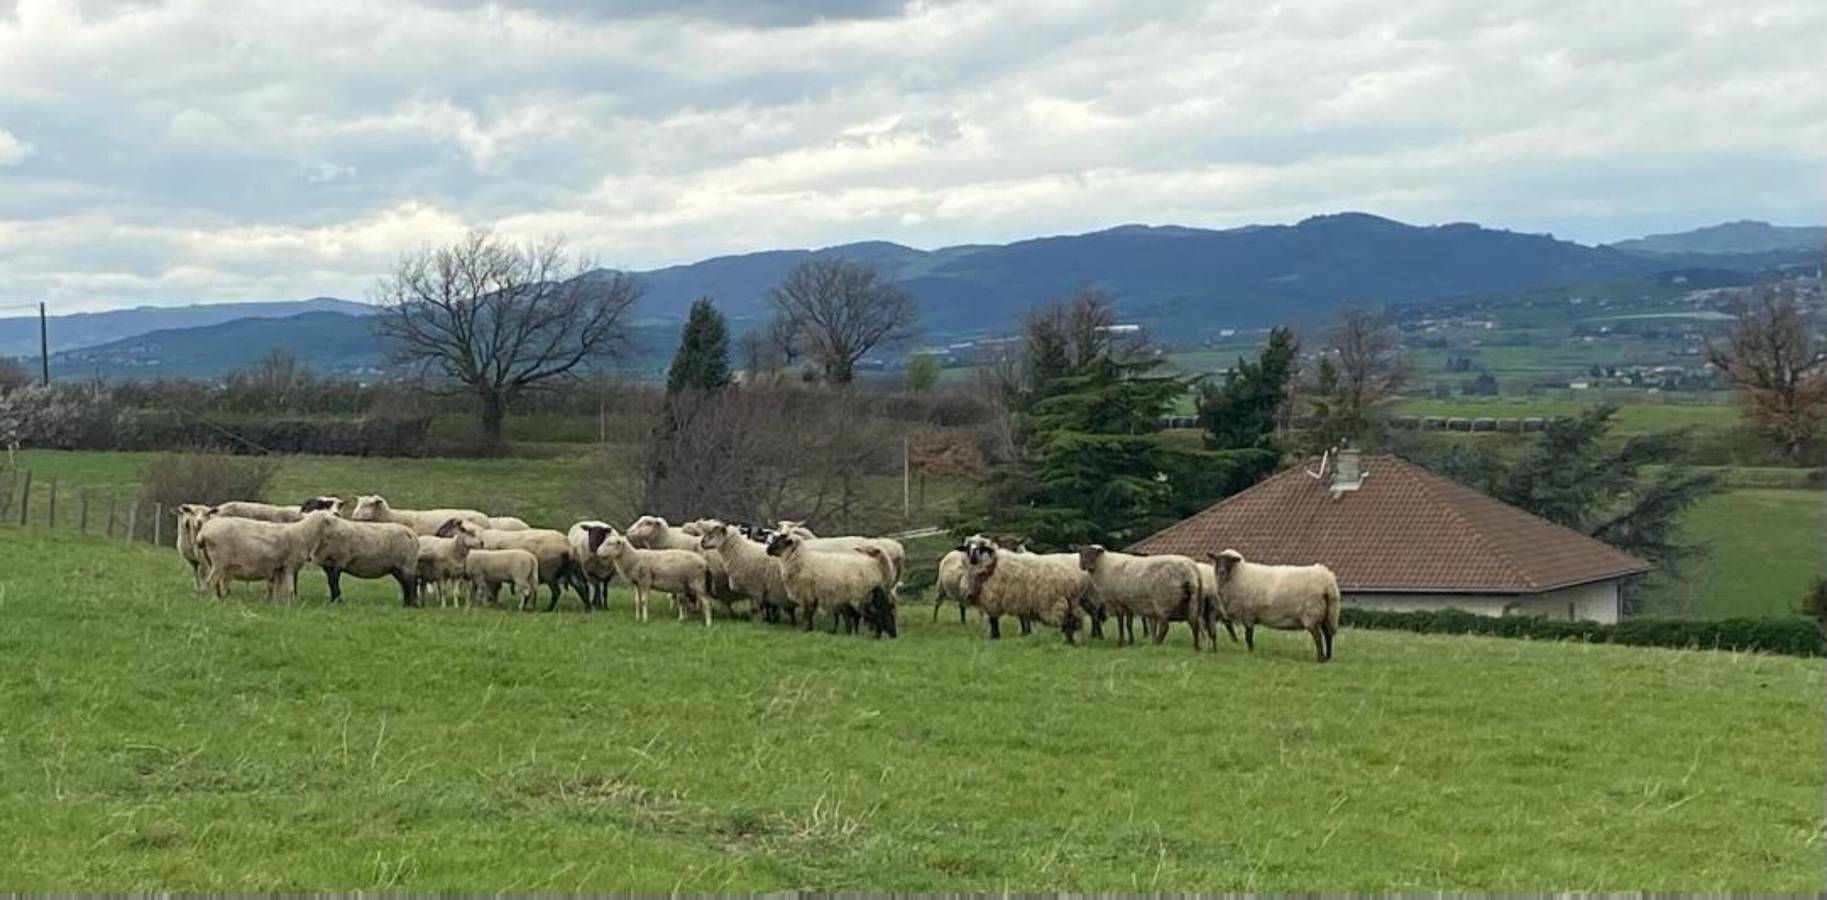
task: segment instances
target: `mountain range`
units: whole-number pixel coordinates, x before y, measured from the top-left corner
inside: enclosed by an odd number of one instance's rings
[[[1822,229],[1738,222],[1600,247],[1464,223],[1420,227],[1359,212],[1311,217],[1293,225],[1257,225],[1220,230],[1170,226],[1127,225],[1084,234],[925,250],[875,240],[814,250],[771,250],[634,273],[644,288],[635,323],[644,355],[663,354],[692,300],[711,296],[739,332],[765,320],[767,289],[808,259],[840,258],[877,265],[915,296],[925,343],[1004,333],[1033,305],[1091,287],[1111,294],[1122,317],[1184,344],[1233,328],[1321,321],[1341,302],[1406,303],[1586,282],[1634,278],[1680,269],[1756,270],[1785,264],[1820,265]],[[54,371],[205,376],[247,364],[275,347],[286,347],[325,371],[360,371],[384,364],[369,316],[375,308],[330,297],[302,301],[146,308],[55,317],[51,322]],[[0,319],[0,355],[37,355],[36,319]]]

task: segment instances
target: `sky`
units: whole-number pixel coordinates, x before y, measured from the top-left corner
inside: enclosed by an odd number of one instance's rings
[[[666,0],[97,2],[0,0],[0,305],[46,300],[60,313],[149,304],[367,295],[402,253],[485,226],[513,238],[565,237],[575,251],[606,265],[639,270],[731,253],[885,239],[923,248],[1087,231],[1128,223],[1231,227],[1354,209],[1421,224],[1467,221],[1593,243],[1743,218],[1820,225],[1827,202],[1827,4],[1816,0],[1640,3],[1525,0],[1273,3],[1044,0],[1037,2]]]

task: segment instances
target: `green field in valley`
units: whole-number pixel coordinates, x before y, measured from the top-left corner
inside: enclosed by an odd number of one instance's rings
[[[1574,416],[1596,405],[1602,399],[1595,396],[1591,401],[1518,397],[1472,398],[1443,400],[1405,399],[1394,404],[1392,411],[1401,415],[1477,418],[1481,417],[1510,418]],[[1740,410],[1729,403],[1651,402],[1639,398],[1620,403],[1614,419],[1619,433],[1640,433],[1687,427],[1702,428],[1729,428],[1740,423]]]
[[[609,614],[403,609],[387,585],[357,582],[346,605],[326,608],[320,576],[305,573],[300,606],[273,607],[244,589],[225,603],[193,594],[172,550],[0,526],[0,783],[0,883],[14,889],[720,890],[1683,890],[1816,892],[1823,889],[1820,737],[1827,718],[1819,660],[1345,630],[1334,664],[1314,665],[1305,634],[1268,633],[1253,656],[1232,645],[1196,655],[1182,630],[1164,647],[1064,646],[1050,633],[989,643],[972,627],[907,607],[901,640],[876,641],[725,620],[708,629],[662,618],[637,626],[619,594]]]
[[[1704,499],[1688,517],[1690,536],[1706,545],[1707,557],[1691,567],[1686,583],[1686,605],[1691,614],[1710,617],[1794,615],[1800,598],[1814,577],[1827,575],[1827,496],[1819,490],[1777,489],[1741,489]]]

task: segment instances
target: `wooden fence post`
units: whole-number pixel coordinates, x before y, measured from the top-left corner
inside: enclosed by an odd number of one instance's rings
[[[79,499],[79,533],[86,535],[87,526],[89,517],[89,495],[87,487],[80,490]]]
[[[117,495],[111,491],[109,495],[109,506],[108,517],[106,527],[106,536],[110,538],[112,537],[116,521],[117,513]]]
[[[22,526],[26,524],[29,504],[32,475],[32,471],[28,469],[25,474],[24,483],[20,497],[20,504],[18,524]]]
[[[163,509],[162,503],[155,503],[154,514],[153,543],[157,545],[161,544]]]
[[[136,496],[130,505],[128,519],[125,530],[124,539],[125,542],[132,542],[135,533],[137,522],[137,513],[139,505],[138,497]]]
[[[49,486],[49,495],[47,511],[46,527],[54,529],[56,524],[56,516],[58,477],[54,473]]]

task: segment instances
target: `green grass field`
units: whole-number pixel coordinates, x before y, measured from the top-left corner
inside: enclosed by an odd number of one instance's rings
[[[1690,573],[1688,606],[1694,614],[1708,617],[1793,615],[1802,594],[1815,576],[1827,575],[1827,553],[1822,545],[1827,532],[1827,496],[1818,490],[1768,489],[1741,489],[1704,499],[1688,517],[1690,536],[1708,545],[1708,557]]]
[[[618,595],[609,614],[403,609],[381,583],[358,583],[344,607],[324,607],[321,578],[306,572],[299,607],[194,596],[172,551],[0,526],[0,783],[0,882],[10,889],[727,890],[1704,890],[1813,892],[1823,890],[1820,744],[1826,698],[1818,660],[1346,630],[1333,665],[1313,665],[1305,635],[1271,632],[1252,656],[1233,646],[1195,655],[1181,631],[1165,647],[1063,646],[1050,634],[991,643],[953,619],[929,625],[925,607],[905,608],[900,641],[872,641],[721,620],[713,629],[661,619],[637,626]]]

